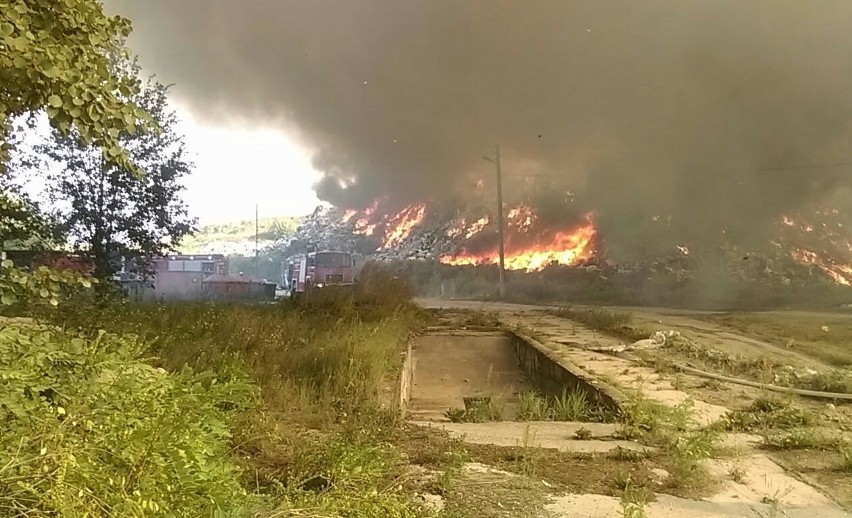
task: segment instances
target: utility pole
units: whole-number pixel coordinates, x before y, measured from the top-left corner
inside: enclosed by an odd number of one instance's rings
[[[256,204],[256,218],[255,247],[255,277],[260,277],[259,266],[259,212],[258,204]]]
[[[502,187],[502,179],[500,150],[499,144],[496,145],[496,154],[494,158],[485,156],[483,159],[496,165],[497,190],[497,213],[498,229],[499,251],[499,296],[501,300],[505,298],[506,293],[505,286],[505,264],[504,241],[504,213]]]

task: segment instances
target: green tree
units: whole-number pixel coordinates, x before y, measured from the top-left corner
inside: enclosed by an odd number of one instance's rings
[[[58,226],[33,203],[25,194],[4,185],[0,180],[0,188],[5,190],[0,196],[0,249],[4,250],[22,248],[28,249],[41,248],[47,248],[56,243],[59,237]]]
[[[56,219],[62,223],[72,244],[93,263],[96,279],[109,279],[118,271],[120,257],[145,259],[174,250],[183,237],[194,230],[195,220],[189,216],[180,195],[183,189],[181,179],[191,171],[192,165],[187,158],[183,137],[177,131],[177,116],[167,105],[168,88],[153,79],[148,80],[132,101],[150,114],[159,127],[155,130],[120,131],[117,142],[127,151],[129,160],[145,173],[139,176],[134,168],[119,165],[109,160],[75,130],[66,135],[56,130],[49,141],[36,147],[37,151],[53,162],[54,173],[50,173],[46,194],[56,208]],[[138,67],[132,63],[129,67],[138,72]]]
[[[126,101],[138,91],[139,86],[136,77],[116,73],[111,65],[115,57],[126,55],[125,41],[131,30],[130,21],[118,16],[106,16],[100,0],[0,0],[0,173],[4,169],[10,146],[11,121],[20,115],[45,110],[52,126],[66,136],[74,127],[80,138],[102,150],[105,159],[129,166],[127,155],[121,146],[119,135],[122,131],[134,132],[140,124],[146,124],[149,119],[142,109]]]

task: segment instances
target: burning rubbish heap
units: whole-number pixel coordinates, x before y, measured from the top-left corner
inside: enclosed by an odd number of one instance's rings
[[[437,260],[446,265],[467,266],[498,264],[497,218],[480,206],[464,211],[418,203],[390,210],[379,208],[378,202],[365,209],[358,211],[327,207],[321,207],[308,217],[297,231],[295,239],[301,242],[316,243],[319,247],[353,249],[379,260]],[[508,270],[536,271],[552,264],[575,265],[594,259],[594,240],[596,233],[591,215],[566,228],[551,228],[538,225],[538,216],[530,207],[518,204],[507,211],[505,223],[505,265]]]
[[[573,223],[554,225],[528,204],[518,203],[507,206],[505,216],[505,264],[508,271],[533,273],[557,265],[593,273],[605,279],[609,276],[652,277],[662,275],[678,280],[688,280],[709,267],[723,272],[725,278],[781,287],[819,283],[849,285],[852,281],[852,245],[845,238],[843,217],[837,210],[818,211],[807,220],[784,215],[778,219],[778,238],[766,244],[757,243],[747,248],[725,242],[724,238],[712,246],[687,243],[672,246],[668,251],[629,261],[617,261],[607,255],[606,236],[599,235],[593,213],[575,217]],[[450,266],[482,266],[498,264],[497,217],[484,205],[474,205],[462,210],[448,203],[415,203],[403,206],[376,202],[363,210],[349,210],[333,207],[321,207],[305,219],[295,236],[297,243],[316,243],[319,247],[351,250],[371,258],[383,261],[429,260]]]

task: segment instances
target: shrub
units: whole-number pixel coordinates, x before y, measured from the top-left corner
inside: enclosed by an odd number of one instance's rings
[[[92,339],[52,329],[18,324],[0,328],[0,420],[5,428],[0,436],[0,493],[7,511],[34,516],[145,516],[165,512],[177,516],[208,516],[218,511],[234,512],[248,498],[238,482],[238,468],[229,459],[229,413],[250,405],[255,389],[239,377],[183,372],[172,375],[141,360],[147,345],[131,337],[124,338],[102,332]]]
[[[542,421],[547,420],[550,416],[550,409],[545,398],[534,392],[528,391],[519,395],[519,406],[518,419],[524,421]]]
[[[784,429],[809,426],[813,424],[813,415],[805,410],[784,402],[775,399],[761,398],[756,400],[748,407],[744,409],[731,411],[724,416],[723,424],[728,431],[743,431],[748,432],[757,430],[774,429]]]

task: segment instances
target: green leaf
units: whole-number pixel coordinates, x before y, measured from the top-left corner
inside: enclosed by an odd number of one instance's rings
[[[54,95],[49,96],[48,101],[52,107],[57,108],[59,108],[63,106],[63,104],[62,100],[59,96],[54,94]]]

